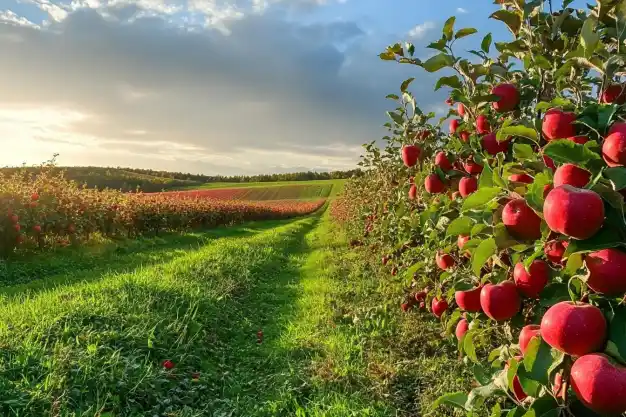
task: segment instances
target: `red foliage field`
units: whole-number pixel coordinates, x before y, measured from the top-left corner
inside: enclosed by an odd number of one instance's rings
[[[302,201],[251,202],[227,199],[204,198],[201,192],[184,193],[190,198],[180,198],[181,193],[129,194],[111,190],[98,190],[85,188],[44,167],[37,175],[20,171],[9,177],[0,176],[0,255],[5,257],[18,250],[35,249],[76,244],[87,239],[94,233],[109,237],[133,237],[143,235],[157,235],[164,232],[175,232],[240,223],[245,221],[289,218],[310,213],[321,207],[326,200]]]

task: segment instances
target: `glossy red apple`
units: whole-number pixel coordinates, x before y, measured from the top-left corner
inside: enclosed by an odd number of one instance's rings
[[[408,167],[412,167],[416,165],[419,158],[421,154],[421,150],[418,146],[412,145],[405,145],[402,149],[402,157],[404,164]]]
[[[585,262],[588,272],[586,280],[587,285],[594,291],[600,293],[610,295],[623,295],[626,291],[626,253],[618,249],[612,248],[589,253],[585,257]]]
[[[604,140],[602,147],[602,156],[608,166],[613,167],[622,166],[626,165],[626,132],[619,130],[608,135]]]
[[[559,109],[550,109],[545,114],[542,125],[542,131],[547,141],[558,139],[565,139],[571,137],[576,136],[576,132],[574,122],[576,119],[576,114],[569,112],[565,112]]]
[[[435,316],[439,318],[440,318],[447,309],[448,308],[448,304],[446,300],[435,297],[432,301],[431,304],[432,311]]]
[[[555,172],[556,166],[554,162],[551,158],[544,154],[542,154],[542,158],[546,167]]]
[[[541,322],[541,334],[544,341],[554,348],[569,355],[580,356],[602,350],[607,336],[607,325],[604,315],[600,309],[589,304],[564,301],[551,306],[544,315]]]
[[[448,158],[447,157],[445,152],[441,151],[436,154],[435,159],[435,165],[437,166],[444,171],[448,171],[452,169],[452,165]]]
[[[514,238],[524,240],[535,240],[541,238],[541,219],[527,204],[523,199],[513,199],[506,204],[502,213],[502,220],[508,231]]]
[[[482,115],[479,115],[476,120],[476,129],[479,134],[486,134],[490,132],[491,131],[490,124],[486,116]]]
[[[526,173],[522,173],[520,174],[511,174],[508,179],[512,182],[516,182],[530,184],[534,181],[533,177]]]
[[[538,298],[540,293],[544,289],[548,282],[550,277],[550,268],[544,260],[533,260],[527,271],[523,263],[517,263],[514,269],[514,280],[519,292],[530,298]]]
[[[616,132],[625,132],[626,134],[626,122],[615,122],[611,127],[608,132],[608,135],[612,134]]]
[[[601,95],[601,103],[610,104],[617,104],[621,105],[626,104],[626,85],[622,84],[612,84],[603,91]]]
[[[518,401],[522,401],[529,396],[525,393],[517,375],[513,378],[513,393],[515,397]],[[504,372],[508,372],[510,364],[508,360],[504,368]],[[519,363],[523,360],[522,356],[516,356],[515,358]],[[519,365],[522,366],[524,365]]]
[[[480,296],[482,289],[482,285],[473,289],[468,290],[464,291],[455,291],[455,300],[457,304],[462,310],[470,312],[480,312],[481,310]]]
[[[480,296],[481,307],[487,316],[497,321],[507,320],[515,316],[521,308],[521,299],[515,285],[512,281],[505,281],[495,285],[491,284],[485,285],[482,290]]]
[[[458,248],[462,250],[465,244],[471,239],[469,235],[459,235],[457,241]]]
[[[570,163],[566,163],[558,167],[555,173],[553,183],[555,188],[562,185],[570,185],[574,187],[581,188],[585,187],[591,179],[591,172]]]
[[[556,264],[561,264],[563,260],[563,256],[566,250],[568,245],[568,241],[553,240],[546,243],[544,247],[544,252],[548,260]]]
[[[615,363],[606,355],[598,353],[592,353],[581,357],[577,359],[571,369],[570,379],[571,385],[576,395],[588,408],[601,415],[616,416],[626,412],[626,368]]]
[[[459,183],[459,192],[462,197],[465,198],[477,190],[478,186],[478,183],[475,177],[462,177]]]
[[[460,137],[462,141],[466,143],[469,142],[470,138],[470,133],[466,131],[461,131],[460,133]]]
[[[440,252],[438,252],[436,256],[436,263],[439,268],[443,270],[446,270],[451,268],[454,267],[455,263],[454,258],[450,255],[446,253]]]
[[[449,123],[449,131],[451,135],[454,135],[456,132],[460,123],[458,119],[451,119]]]
[[[502,141],[498,143],[496,132],[493,132],[486,135],[481,139],[481,143],[483,148],[487,153],[491,155],[495,155],[501,152],[506,153],[509,149],[510,142],[510,138]]]
[[[457,111],[460,116],[463,117],[464,117],[466,113],[465,111],[465,107],[464,107],[463,103],[458,103],[457,107]]]
[[[456,338],[460,341],[465,335],[468,331],[469,329],[469,325],[468,321],[464,318],[458,322],[455,330],[455,334]]]
[[[439,177],[437,174],[433,173],[426,177],[425,182],[425,187],[426,191],[432,194],[437,194],[443,192],[445,188],[445,184]]]
[[[498,112],[507,112],[515,109],[519,103],[520,99],[519,91],[515,85],[509,83],[505,83],[496,86],[492,89],[491,94],[499,96],[498,100],[492,103],[494,110]]]
[[[33,231],[38,234],[41,233],[42,229],[40,225],[36,225],[34,226],[33,227]]]
[[[562,185],[551,190],[548,194],[545,200],[543,210],[544,217],[549,227],[552,231],[566,235],[576,239],[587,239],[594,235],[601,227],[604,221],[605,214],[603,201],[599,195],[593,191],[584,189],[576,188],[569,185]]]
[[[589,141],[588,137],[580,135],[578,136],[576,136],[567,138],[567,140],[571,141],[578,144],[584,144]]]
[[[417,195],[417,188],[414,184],[410,186],[410,187],[408,195],[410,200],[415,200]]]
[[[520,349],[523,355],[525,354],[527,349],[528,345],[533,337],[540,336],[540,325],[528,325],[523,327],[519,335],[519,343]]]
[[[483,166],[474,161],[471,157],[463,163],[463,167],[467,173],[472,175],[476,174],[480,174],[483,170]]]

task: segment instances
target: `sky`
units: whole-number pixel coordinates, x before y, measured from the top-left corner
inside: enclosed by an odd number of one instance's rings
[[[446,90],[432,91],[437,77],[413,66],[381,61],[377,56],[388,45],[401,40],[415,43],[418,57],[426,58],[434,53],[424,47],[440,37],[442,24],[450,15],[457,15],[457,28],[474,26],[480,33],[459,43],[462,50],[477,46],[484,35],[491,31],[497,41],[511,38],[503,24],[486,18],[498,8],[491,0],[33,0],[0,0],[0,166],[41,163],[57,152],[59,165],[123,166],[209,174],[238,175],[278,172],[343,170],[354,168],[362,149],[361,145],[384,136],[385,112],[394,104],[383,97],[397,91],[402,80],[415,76],[411,89],[423,111],[445,112]]]

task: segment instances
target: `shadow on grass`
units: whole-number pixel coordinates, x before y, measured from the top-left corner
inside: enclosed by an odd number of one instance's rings
[[[0,289],[0,296],[21,296],[34,293],[61,285],[66,285],[79,281],[88,281],[99,278],[102,274],[128,272],[139,267],[168,262],[185,255],[190,250],[196,250],[211,241],[220,238],[238,238],[249,237],[276,227],[285,225],[298,219],[286,219],[282,220],[250,222],[240,225],[182,234],[170,234],[159,237],[133,239],[118,241],[108,241],[76,248],[65,248],[49,253],[26,256],[6,261],[0,261],[0,283],[5,284]]]

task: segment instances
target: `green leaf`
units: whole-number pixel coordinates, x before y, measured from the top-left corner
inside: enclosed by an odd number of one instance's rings
[[[448,226],[446,233],[447,237],[448,236],[469,235],[474,224],[474,221],[469,217],[459,217],[451,222]]]
[[[401,92],[405,92],[410,84],[416,79],[413,77],[412,77],[408,79],[404,81],[403,81],[400,88]]]
[[[507,10],[498,10],[491,15],[490,18],[504,22],[512,33],[516,36],[519,31],[522,23],[522,18],[519,13]]]
[[[472,255],[472,270],[476,276],[480,277],[482,268],[488,259],[496,253],[497,247],[495,239],[491,238],[481,242],[478,246],[474,251]]]
[[[462,84],[457,76],[445,76],[447,77],[443,77],[438,80],[435,86],[435,91],[439,90],[440,88],[444,86],[448,86],[452,88],[460,89],[462,88]]]
[[[566,276],[572,276],[576,274],[579,269],[583,267],[583,259],[582,254],[578,253],[569,256],[565,267],[563,271]]]
[[[380,60],[395,61],[396,57],[395,53],[391,51],[387,51],[380,54],[379,55]]]
[[[494,187],[494,173],[490,167],[488,166],[490,165],[484,165],[483,170],[479,177],[478,186],[479,189],[483,189],[487,188]]]
[[[448,40],[452,40],[454,24],[455,24],[456,17],[452,15],[445,23],[442,31],[443,35]]]
[[[388,116],[396,123],[400,125],[402,125],[404,124],[404,120],[402,116],[395,112],[387,111]]]
[[[479,402],[496,394],[502,393],[502,391],[494,382],[490,382],[492,383],[486,385],[475,388],[471,390],[468,396],[468,399],[465,405],[465,410],[474,410],[475,404]]]
[[[474,332],[470,330],[465,335],[463,339],[463,350],[466,354],[473,362],[477,363],[479,362],[477,357],[473,337],[474,339]]]
[[[620,190],[626,188],[626,168],[622,167],[613,167],[605,170],[604,173],[607,178],[611,181],[615,190]]]
[[[529,343],[523,359],[526,373],[526,377],[545,385],[549,385],[549,377],[548,372],[553,361],[553,357],[551,351],[551,347],[543,341],[541,337],[533,337]]]
[[[456,32],[456,33],[454,36],[455,39],[460,39],[467,36],[471,35],[478,32],[478,30],[474,28],[464,28],[460,30]]]
[[[599,250],[613,248],[621,246],[623,243],[619,232],[614,229],[602,228],[600,231],[590,238],[585,240],[571,240],[564,255],[569,255],[574,253],[581,252],[597,251]]]
[[[597,47],[600,40],[600,35],[595,32],[597,24],[596,20],[592,17],[588,17],[585,21],[582,28],[580,41],[582,46],[585,50],[585,55],[590,58],[595,51]]]
[[[442,37],[439,41],[435,42],[432,43],[427,46],[429,48],[438,50],[444,52],[446,51],[446,47],[447,41],[445,37]]]
[[[521,161],[528,160],[533,160],[536,158],[536,154],[531,146],[527,144],[517,143],[513,143],[513,152],[516,159]]]
[[[485,53],[489,53],[492,41],[492,34],[490,33],[488,33],[483,39],[481,43],[481,48]]]
[[[575,143],[566,139],[550,141],[544,148],[544,153],[551,158],[558,164],[567,163],[572,163],[580,166],[587,167],[594,166],[595,163],[603,161],[602,160],[599,154],[591,150],[585,145]]]
[[[426,61],[422,63],[422,67],[427,71],[432,73],[438,71],[443,68],[447,67],[451,67],[454,63],[454,59],[449,54],[441,53],[430,58]]]
[[[618,359],[623,363],[626,358],[626,307],[622,306],[616,306],[613,311],[613,315],[609,323],[609,341],[613,343],[615,351],[619,355]]]
[[[539,137],[537,132],[533,129],[525,126],[511,126],[505,127],[499,130],[497,134],[499,140],[503,140],[507,138],[505,137],[512,136],[516,136],[529,138],[535,142],[539,142]]]
[[[528,186],[528,190],[525,196],[526,200],[530,207],[540,212],[544,211],[543,210],[544,198],[544,190],[545,186],[551,183],[552,181],[549,175],[545,173],[541,172],[537,174],[536,173],[533,183]]]
[[[466,198],[464,202],[462,207],[462,211],[465,211],[477,208],[483,206],[489,202],[494,199],[500,194],[502,190],[497,187],[488,187],[479,189]]]
[[[399,100],[399,96],[395,94],[389,94],[385,97],[388,99],[395,100]]]
[[[465,403],[467,402],[468,396],[465,392],[457,392],[453,393],[448,393],[441,396],[436,400],[435,400],[431,406],[432,411],[437,408],[441,405],[449,405],[458,408],[465,408]]]

